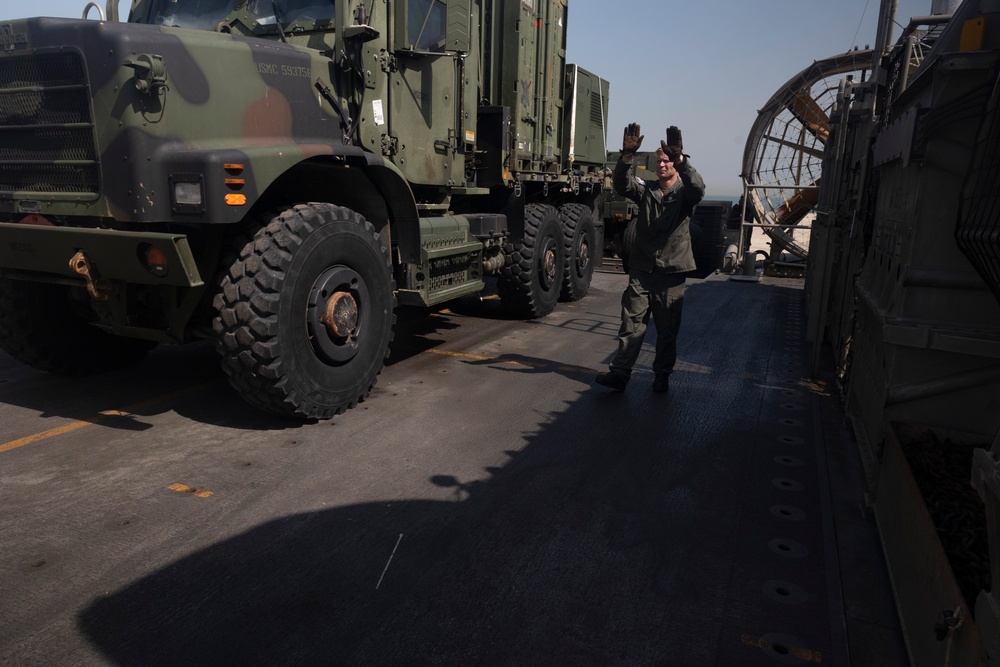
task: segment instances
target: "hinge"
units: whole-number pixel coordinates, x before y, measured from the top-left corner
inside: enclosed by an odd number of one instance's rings
[[[398,139],[389,135],[383,134],[381,138],[381,150],[383,155],[390,157],[394,155],[398,152]]]
[[[395,55],[382,50],[379,56],[379,63],[383,72],[389,73],[398,71],[398,61]]]

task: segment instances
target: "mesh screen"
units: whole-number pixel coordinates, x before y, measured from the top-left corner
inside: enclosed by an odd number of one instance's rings
[[[9,193],[80,194],[97,194],[99,187],[99,175],[90,108],[90,99],[81,54],[74,52],[57,52],[0,58],[0,191]]]

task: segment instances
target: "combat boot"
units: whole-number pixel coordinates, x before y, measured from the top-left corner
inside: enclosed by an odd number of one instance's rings
[[[595,378],[596,383],[609,388],[617,392],[624,391],[628,382],[628,379],[622,375],[611,372],[599,373]]]

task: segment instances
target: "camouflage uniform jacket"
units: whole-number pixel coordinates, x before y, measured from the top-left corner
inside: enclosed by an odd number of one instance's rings
[[[628,251],[630,270],[663,273],[681,273],[696,270],[690,230],[691,213],[704,196],[706,187],[701,176],[685,157],[684,161],[677,165],[678,178],[672,186],[665,191],[661,191],[657,180],[647,181],[629,174],[630,165],[619,158],[614,172],[613,183],[617,193],[636,202],[639,207],[634,244]]]

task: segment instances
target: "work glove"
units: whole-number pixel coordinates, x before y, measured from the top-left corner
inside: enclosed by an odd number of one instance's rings
[[[622,153],[634,154],[639,150],[644,136],[640,134],[640,125],[635,123],[630,123],[624,130],[622,149]]]
[[[661,140],[661,149],[675,164],[683,160],[683,142],[681,130],[676,126],[669,126],[666,131],[667,137],[666,141]]]

